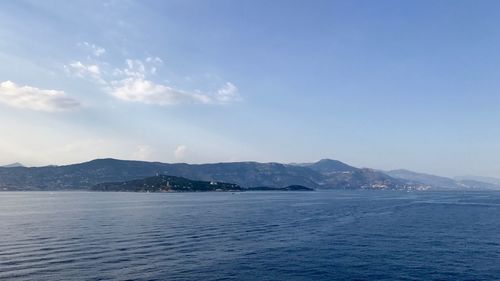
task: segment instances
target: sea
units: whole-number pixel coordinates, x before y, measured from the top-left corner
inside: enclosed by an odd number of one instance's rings
[[[46,192],[0,192],[0,280],[500,280],[500,192],[472,191],[464,192],[344,191],[315,191],[310,192],[229,192],[195,193]]]

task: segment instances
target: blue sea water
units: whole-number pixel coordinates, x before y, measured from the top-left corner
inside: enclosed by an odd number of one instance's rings
[[[0,280],[500,280],[500,192],[455,192],[319,191],[313,192],[182,193],[155,194],[137,193],[43,192],[0,192]]]

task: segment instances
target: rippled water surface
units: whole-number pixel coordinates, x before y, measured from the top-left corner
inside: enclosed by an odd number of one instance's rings
[[[500,192],[494,192],[356,192],[334,191],[323,192],[178,193],[174,194],[55,192],[0,192],[0,280],[344,280],[348,279],[367,280],[500,280]]]

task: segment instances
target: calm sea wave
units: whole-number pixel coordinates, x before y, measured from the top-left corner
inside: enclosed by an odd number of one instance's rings
[[[159,194],[129,193],[43,192],[0,192],[0,280],[353,280],[500,280],[500,192],[420,192],[322,191],[316,192],[181,193]]]

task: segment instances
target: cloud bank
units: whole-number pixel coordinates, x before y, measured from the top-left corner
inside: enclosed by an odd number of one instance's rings
[[[112,80],[106,90],[108,93],[116,98],[129,102],[138,102],[148,104],[164,106],[167,105],[192,104],[226,104],[240,99],[237,87],[231,83],[228,82],[214,94],[212,94],[196,91],[186,91],[152,81],[148,78],[148,74],[156,74],[156,66],[150,64],[161,64],[164,62],[159,58],[154,58],[148,57],[145,62],[138,60],[127,59],[125,68],[119,69],[115,69],[114,74],[118,76],[122,76],[122,79]]]
[[[130,102],[139,102],[147,104],[160,105],[194,104],[207,104],[212,102],[211,98],[206,95],[198,93],[193,93],[181,91],[162,84],[157,84],[152,81],[139,78],[130,77],[122,80],[111,82],[111,87],[107,89],[111,95],[118,99]]]
[[[233,83],[227,82],[220,88],[214,92],[198,91],[187,91],[165,84],[156,82],[149,76],[155,76],[158,68],[163,65],[163,60],[158,57],[148,57],[144,60],[132,59],[126,59],[124,67],[120,68],[116,67],[109,70],[109,64],[91,59],[89,63],[79,61],[75,61],[65,66],[65,69],[75,76],[99,83],[104,91],[115,98],[123,101],[130,102],[141,103],[151,105],[166,106],[186,104],[194,104],[217,105],[227,104],[241,100],[238,89]],[[85,42],[82,45],[90,48],[93,52],[99,49],[95,45]],[[96,57],[100,55],[95,54]]]
[[[67,111],[76,109],[80,107],[80,103],[76,100],[67,96],[65,92],[56,90],[46,90],[28,86],[20,86],[10,81],[7,81],[0,83],[0,102],[9,106],[17,108],[33,110],[37,111],[54,112]]]

